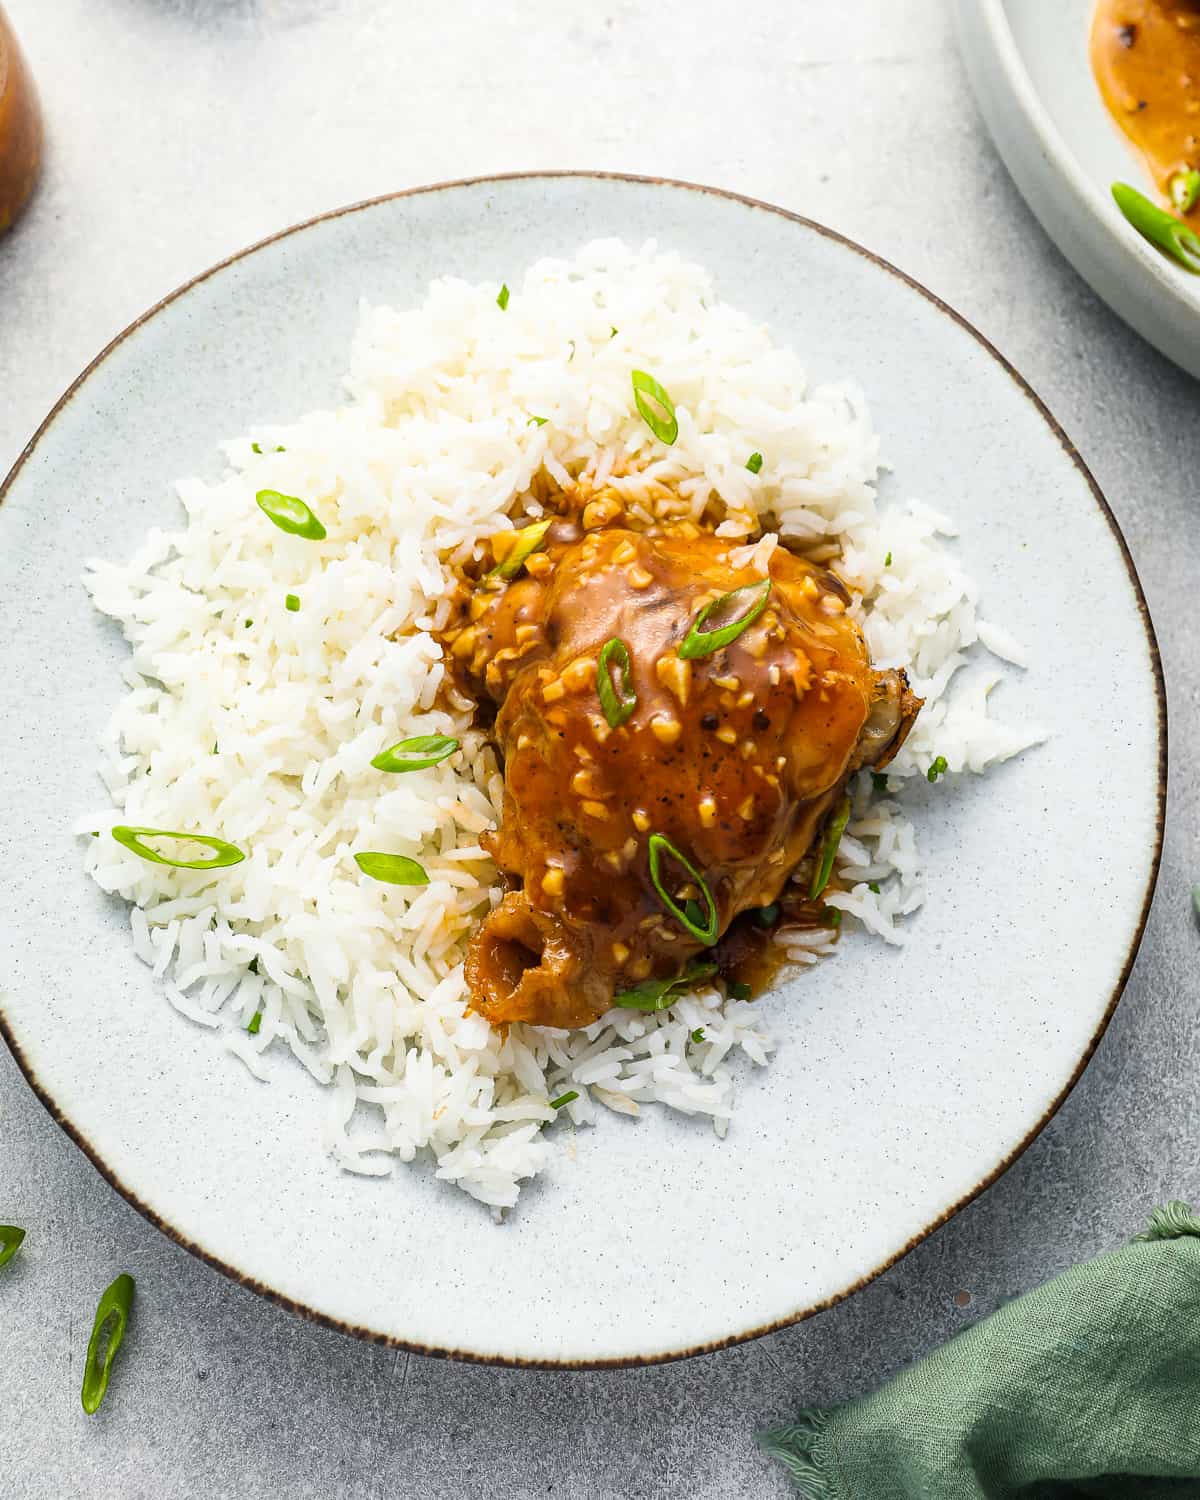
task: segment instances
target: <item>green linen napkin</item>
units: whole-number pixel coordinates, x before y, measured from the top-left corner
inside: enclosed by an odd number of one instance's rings
[[[783,1462],[805,1500],[1083,1500],[1154,1500],[1158,1497],[1200,1497],[1200,1220],[1186,1203],[1173,1202],[1154,1212],[1147,1230],[1121,1249],[1074,1268],[994,1313],[870,1395],[834,1409],[803,1412],[794,1425],[759,1435],[760,1445]]]

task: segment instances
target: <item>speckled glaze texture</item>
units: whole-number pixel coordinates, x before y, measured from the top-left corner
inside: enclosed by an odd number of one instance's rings
[[[1106,112],[1090,68],[1087,42],[1095,0],[956,0],[958,28],[966,65],[982,112],[1009,171],[1034,212],[1070,262],[1115,311],[1161,351],[1191,373],[1200,376],[1200,279],[1162,256],[1129,225],[1114,204],[1110,191],[1113,181],[1127,181],[1154,196],[1142,166]]]
[[[13,643],[0,694],[0,856],[12,918],[0,933],[3,1026],[24,1068],[111,1179],[146,1212],[206,1258],[293,1306],[365,1335],[486,1360],[585,1363],[662,1359],[744,1337],[823,1306],[872,1276],[979,1189],[1037,1132],[1093,1048],[1131,964],[1149,898],[1159,847],[1165,726],[1152,635],[1122,541],[1078,460],[1029,393],[973,332],[891,269],[813,226],[754,203],[683,186],[600,177],[535,177],[461,184],[369,204],[280,236],[202,277],[117,341],[62,404],[10,481],[0,514],[0,636]],[[963,556],[982,584],[985,611],[1032,645],[1033,671],[1012,674],[997,706],[1047,728],[1049,744],[987,778],[916,790],[910,800],[930,860],[929,901],[901,952],[863,940],[761,1002],[780,1051],[768,1072],[746,1075],[736,1122],[724,1144],[699,1123],[650,1113],[563,1138],[552,1165],[502,1227],[418,1166],[381,1182],[339,1174],[316,1154],[323,1098],[298,1069],[281,1061],[265,1088],[169,1009],[129,947],[124,910],[83,879],[69,821],[98,797],[89,753],[55,756],[58,744],[90,745],[116,697],[123,646],[75,582],[87,555],[121,556],[146,528],[175,520],[169,477],[217,470],[214,442],[253,421],[334,401],[358,298],[405,304],[439,273],[481,278],[610,233],[658,240],[710,266],[720,290],[807,353],[814,381],[852,373],[863,384],[886,447],[885,500],[916,495],[955,513]],[[1080,745],[1104,777],[1080,775]]]

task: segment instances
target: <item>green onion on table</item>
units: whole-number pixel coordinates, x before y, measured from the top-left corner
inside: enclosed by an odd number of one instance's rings
[[[0,1225],[0,1267],[4,1266],[14,1257],[21,1245],[26,1235],[26,1230],[14,1225]]]
[[[90,1416],[97,1411],[107,1392],[112,1365],[124,1337],[133,1300],[135,1285],[133,1278],[123,1273],[113,1281],[100,1299],[87,1349],[81,1396],[84,1409]]]

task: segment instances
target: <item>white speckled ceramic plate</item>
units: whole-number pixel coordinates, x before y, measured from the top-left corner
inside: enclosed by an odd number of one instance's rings
[[[970,328],[902,274],[822,228],[765,205],[681,184],[565,174],[463,183],[372,202],[288,231],[198,278],[125,332],[64,396],[7,481],[0,510],[0,867],[4,872],[0,1005],[3,1031],[33,1087],[109,1180],[161,1228],[221,1269],[298,1310],[366,1336],[479,1359],[597,1364],[665,1359],[740,1339],[805,1316],[868,1281],[992,1180],[1037,1133],[1079,1075],[1117,1001],[1142,931],[1161,846],[1165,736],[1161,675],[1146,607],[1118,528],[1081,462],[1028,388]],[[921,496],[954,512],[989,614],[1032,645],[1034,667],[999,690],[1004,714],[1040,720],[1053,738],[985,780],[916,790],[913,811],[930,858],[928,903],[899,952],[863,937],[759,1002],[780,1050],[770,1069],[747,1073],[729,1137],[654,1109],[561,1139],[552,1164],[504,1224],[417,1165],[383,1181],[340,1174],[318,1154],[321,1091],[284,1058],[264,1086],[168,1007],[130,947],[125,910],[85,879],[71,820],[96,799],[92,745],[118,696],[124,643],[91,609],[78,579],[86,556],[123,556],[148,526],[174,522],[173,476],[220,471],[215,440],[335,399],[359,296],[405,304],[439,273],[491,278],[604,234],[656,238],[711,267],[721,291],[806,352],[814,379],[854,374],[867,390],[892,468],[883,495]]]
[[[1119,179],[1154,194],[1142,164],[1106,110],[1091,71],[1088,48],[1094,0],[957,0],[958,29],[964,58],[982,114],[1011,175],[1034,213],[1069,261],[1111,308],[1164,354],[1192,374],[1200,377],[1200,279],[1162,256],[1130,226],[1113,203],[1110,185]]]

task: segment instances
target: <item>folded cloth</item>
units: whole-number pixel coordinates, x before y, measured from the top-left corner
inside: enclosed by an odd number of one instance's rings
[[[1172,1202],[1154,1212],[1147,1230],[1127,1246],[1076,1267],[997,1311],[870,1395],[836,1408],[803,1412],[793,1425],[761,1434],[758,1442],[785,1465],[806,1500],[1079,1500],[1084,1497],[1124,1500],[1200,1497],[1200,1220],[1186,1203]]]

